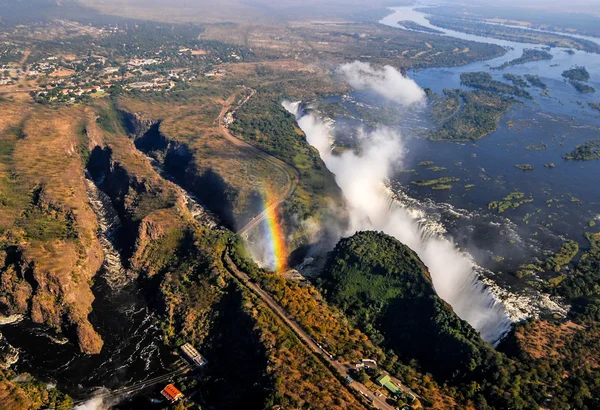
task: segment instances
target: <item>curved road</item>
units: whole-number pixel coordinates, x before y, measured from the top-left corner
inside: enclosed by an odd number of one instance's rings
[[[277,199],[270,203],[266,209],[237,231],[236,233],[242,236],[251,230],[264,220],[269,211],[278,207],[294,193],[300,180],[300,176],[299,171],[285,162],[238,138],[233,135],[225,124],[224,120],[225,116],[228,112],[235,112],[245,104],[255,95],[256,91],[251,89],[251,94],[244,99],[237,107],[232,108],[233,101],[237,98],[237,93],[234,93],[225,103],[218,117],[218,124],[221,135],[230,142],[240,148],[268,162],[278,169],[286,175],[287,182],[285,191]]]

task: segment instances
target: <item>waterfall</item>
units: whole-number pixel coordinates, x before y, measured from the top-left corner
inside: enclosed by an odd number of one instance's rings
[[[378,230],[395,237],[415,251],[430,271],[435,289],[439,296],[451,305],[458,316],[470,323],[481,335],[484,340],[496,345],[510,329],[512,323],[502,304],[479,278],[476,265],[468,254],[461,252],[453,241],[448,238],[441,224],[433,225],[412,209],[403,206],[390,196],[390,191],[385,184],[390,173],[392,165],[402,159],[404,152],[398,132],[388,129],[376,130],[368,134],[363,132],[360,138],[360,154],[347,151],[340,155],[333,155],[331,149],[331,131],[330,126],[312,114],[305,114],[301,103],[284,103],[284,107],[295,116],[301,129],[305,132],[308,142],[316,148],[328,169],[334,174],[346,200],[350,216],[350,228],[340,235],[349,236],[360,230]]]

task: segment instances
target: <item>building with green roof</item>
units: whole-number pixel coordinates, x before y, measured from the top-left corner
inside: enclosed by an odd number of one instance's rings
[[[376,379],[376,382],[383,387],[384,387],[393,394],[397,394],[401,391],[400,390],[397,386],[393,384],[389,375],[385,374],[383,374]]]

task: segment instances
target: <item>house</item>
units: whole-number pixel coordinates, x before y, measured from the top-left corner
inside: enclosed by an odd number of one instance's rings
[[[161,394],[168,400],[172,403],[176,402],[177,401],[182,398],[183,398],[183,393],[176,388],[173,384],[168,384],[161,392]]]
[[[389,375],[385,374],[379,376],[376,380],[376,381],[380,386],[384,387],[393,394],[396,394],[400,392],[400,390],[397,386],[393,384]]]

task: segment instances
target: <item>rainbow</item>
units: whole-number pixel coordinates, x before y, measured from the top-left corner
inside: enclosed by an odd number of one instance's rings
[[[275,271],[279,273],[283,272],[287,267],[287,256],[288,258],[287,246],[284,232],[280,217],[277,211],[278,203],[275,197],[269,189],[265,189],[265,194],[263,197],[263,206],[265,215],[264,224],[264,228],[265,234],[269,248],[270,255]]]

